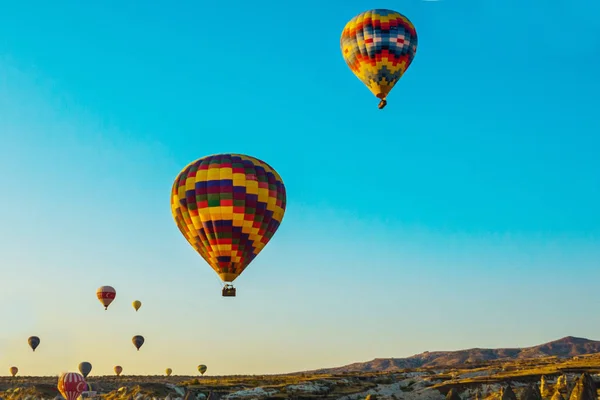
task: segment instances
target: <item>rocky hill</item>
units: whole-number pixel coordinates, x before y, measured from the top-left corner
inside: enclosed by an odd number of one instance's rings
[[[587,354],[600,353],[600,342],[583,338],[569,336],[561,339],[536,346],[523,348],[511,348],[485,349],[477,348],[455,351],[444,351],[426,352],[405,358],[379,358],[371,361],[355,363],[340,367],[318,369],[310,373],[329,373],[336,374],[348,372],[394,371],[400,369],[430,367],[449,367],[483,363],[495,361],[519,360],[554,356],[560,358],[572,357]]]

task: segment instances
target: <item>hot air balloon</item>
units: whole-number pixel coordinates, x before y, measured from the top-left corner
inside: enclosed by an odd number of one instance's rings
[[[35,353],[36,348],[39,346],[40,342],[40,341],[39,337],[35,336],[32,336],[28,338],[28,343],[29,345]]]
[[[225,284],[222,294],[227,297],[233,297],[236,293],[235,289],[230,283],[236,279],[267,244],[277,230],[283,218],[286,205],[286,192],[282,179],[274,169],[266,163],[251,156],[236,154],[219,154],[201,158],[191,163],[182,170],[174,181],[171,194],[171,206],[172,214],[178,228],[189,243],[207,262]]]
[[[199,365],[198,367],[198,371],[202,374],[200,375],[204,375],[204,374],[207,370],[207,366],[205,365]]]
[[[141,306],[143,304],[138,300],[136,300],[132,302],[132,305],[133,307],[136,311],[137,312]]]
[[[114,288],[110,286],[101,286],[101,287],[97,289],[97,297],[100,302],[104,305],[105,309],[106,311],[108,307],[116,297],[116,292]]]
[[[167,376],[171,376],[172,373],[172,369],[171,368],[167,368],[165,371]]]
[[[84,361],[79,364],[78,368],[80,372],[86,379],[92,369],[92,365],[88,362],[86,362]]]
[[[113,368],[113,369],[116,375],[119,376],[120,376],[121,373],[123,369],[121,366],[118,365]]]
[[[143,345],[145,340],[143,336],[139,335],[137,335],[132,338],[132,341],[134,345],[137,349],[139,352],[140,347]]]
[[[9,370],[13,378],[18,372],[18,368],[14,366],[11,366]]]
[[[59,378],[57,387],[59,391],[66,400],[77,400],[80,395],[87,389],[87,384],[83,376],[77,373],[71,372],[62,374]]]
[[[383,109],[387,103],[386,99],[389,93],[411,64],[415,56],[418,42],[415,27],[407,17],[395,11],[384,9],[375,9],[361,13],[350,20],[343,29],[340,41],[340,45],[343,57],[347,64],[355,75],[369,88],[374,95],[380,99],[379,108]]]

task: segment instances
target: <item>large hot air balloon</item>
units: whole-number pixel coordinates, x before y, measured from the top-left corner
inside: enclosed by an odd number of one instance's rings
[[[11,366],[9,370],[13,378],[18,372],[18,368],[14,366]]]
[[[385,9],[375,9],[361,13],[350,20],[343,29],[340,41],[340,45],[343,57],[347,64],[355,75],[369,88],[374,95],[380,99],[379,108],[383,109],[387,103],[386,97],[411,64],[416,53],[418,41],[415,28],[409,19],[397,12]]]
[[[137,300],[136,300],[132,302],[132,305],[133,307],[136,311],[137,312],[141,306],[142,305],[141,301]]]
[[[118,365],[113,368],[113,369],[116,375],[119,376],[120,376],[121,373],[123,369],[121,366]]]
[[[191,163],[180,172],[173,184],[171,196],[171,208],[174,219],[180,231],[193,248],[205,259],[225,284],[222,296],[235,297],[235,289],[230,283],[236,279],[267,244],[277,230],[283,218],[286,205],[286,192],[282,179],[276,171],[266,163],[251,156],[236,154],[219,154],[201,158]]]
[[[198,371],[202,374],[200,375],[204,375],[204,374],[207,370],[207,366],[205,365],[199,365],[198,367]]]
[[[79,364],[78,368],[80,372],[86,379],[92,369],[92,367],[91,363],[87,362],[84,361]]]
[[[80,395],[87,389],[87,384],[83,376],[77,373],[71,372],[62,374],[59,378],[57,387],[59,391],[66,400],[77,400]]]
[[[101,286],[101,287],[97,289],[97,297],[100,302],[104,305],[105,309],[106,311],[108,307],[116,297],[116,291],[113,287],[109,286]]]
[[[172,373],[172,369],[171,368],[167,368],[165,371],[167,376],[171,376]]]
[[[134,345],[137,349],[139,352],[140,347],[143,345],[145,340],[143,336],[139,335],[135,335],[132,339],[132,341]]]
[[[35,353],[36,348],[39,346],[40,342],[40,338],[36,336],[32,336],[28,338],[28,343],[29,345]]]

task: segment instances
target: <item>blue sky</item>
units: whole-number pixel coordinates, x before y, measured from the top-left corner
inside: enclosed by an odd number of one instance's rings
[[[401,357],[428,350],[534,345],[568,335],[599,338],[600,321],[590,317],[599,298],[595,283],[600,279],[600,129],[599,110],[600,4],[595,0],[473,1],[462,0],[383,2],[358,1],[248,2],[235,0],[225,3],[113,1],[4,2],[0,16],[0,237],[0,266],[3,288],[0,292],[0,369],[17,365],[22,375],[51,375],[74,369],[83,359],[94,364],[92,374],[108,374],[119,363],[127,374],[160,374],[169,366],[178,374],[194,374],[199,363],[208,364],[208,374],[287,372],[339,365],[381,357]],[[183,239],[170,216],[169,195],[173,179],[191,160],[218,152],[240,152],[264,159],[282,175],[289,196],[286,216],[274,239],[237,280],[238,298],[222,299],[218,277]],[[410,17],[417,29],[420,44],[413,64],[389,96],[386,110],[377,110],[378,101],[343,63],[338,40],[344,24],[360,11],[390,7]],[[117,298],[106,313],[95,297],[96,287],[109,284],[118,290]],[[38,334],[43,342],[34,354],[25,344],[28,336]],[[146,336],[146,344],[137,353],[130,340],[135,333]],[[144,303],[137,314],[129,304],[136,298]]]

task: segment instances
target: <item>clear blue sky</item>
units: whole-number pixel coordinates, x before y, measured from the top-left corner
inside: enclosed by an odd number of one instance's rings
[[[228,2],[112,1],[29,1],[3,2],[0,17],[0,314],[0,369],[16,364],[24,375],[57,374],[87,360],[95,366],[91,374],[112,373],[113,364],[123,365],[125,374],[155,374],[170,366],[176,374],[193,374],[198,363],[208,364],[210,374],[290,372],[434,350],[532,345],[569,335],[600,338],[600,320],[596,317],[600,268],[600,78],[600,3],[596,0],[468,1],[464,0],[373,2],[364,0]],[[170,214],[169,195],[173,179],[191,160],[218,152],[242,152],[265,160],[280,173],[288,189],[288,211],[274,239],[236,282],[238,298],[222,299],[218,277],[178,232]],[[340,55],[339,37],[344,24],[357,13],[373,8],[392,8],[408,16],[418,29],[419,47],[413,64],[392,93],[386,110],[377,110],[377,100],[350,71]],[[119,295],[106,313],[94,296],[97,286],[114,285]],[[32,354],[25,341],[30,334],[42,337],[40,348]],[[136,353],[130,339],[143,333],[147,343]],[[144,303],[137,315],[129,304],[136,298]]]

